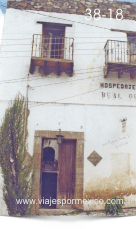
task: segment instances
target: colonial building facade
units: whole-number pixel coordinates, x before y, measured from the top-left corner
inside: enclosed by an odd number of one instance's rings
[[[64,209],[77,209],[90,210],[103,209],[106,201],[115,196],[124,197],[125,201],[124,207],[136,207],[136,124],[136,48],[136,7],[135,3],[110,2],[106,0],[89,1],[52,1],[12,1],[8,2],[4,25],[1,50],[0,106],[1,110],[0,117],[2,118],[9,101],[14,99],[15,95],[19,92],[27,97],[29,113],[28,125],[29,135],[28,139],[29,153],[34,156],[35,177],[33,188],[33,197],[37,200],[45,199],[70,200],[62,205],[59,201],[49,204],[39,203],[34,207],[35,213],[46,214],[49,208],[54,212],[59,210],[63,212]],[[2,179],[1,177],[0,196],[0,214],[7,214],[6,206],[2,198]],[[60,128],[63,139],[62,145],[57,143]]]

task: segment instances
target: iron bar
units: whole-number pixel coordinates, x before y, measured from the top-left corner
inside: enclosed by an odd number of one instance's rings
[[[122,41],[121,43],[121,63],[122,61]]]
[[[32,56],[35,57],[44,57],[51,58],[62,59],[73,60],[73,48],[74,40],[73,38],[63,37],[53,37],[50,35],[43,37],[43,36],[39,34],[35,34],[33,35],[32,50]]]
[[[116,61],[116,41],[114,41],[115,53],[115,63]]]
[[[129,42],[129,43],[125,41],[113,40],[108,40],[106,43],[105,47],[104,45],[105,53],[105,63],[109,62],[118,63],[118,62],[123,63],[130,63],[134,64],[134,62],[136,54],[136,43],[134,42]],[[127,54],[128,58],[126,58],[126,56]]]

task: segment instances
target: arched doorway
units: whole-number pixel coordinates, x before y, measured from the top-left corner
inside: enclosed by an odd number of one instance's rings
[[[49,146],[55,149],[55,159],[56,159],[58,163],[57,176],[57,199],[71,198],[73,199],[83,199],[83,188],[84,166],[84,133],[82,132],[75,132],[63,131],[62,133],[65,137],[64,145],[65,144],[66,145],[64,148],[63,143],[59,148],[59,153],[58,151],[58,147],[56,147],[57,142],[56,140],[56,136],[58,133],[58,131],[35,130],[34,151],[34,165],[35,171],[33,187],[34,189],[33,194],[33,198],[36,198],[37,202],[37,205],[35,205],[35,212],[39,211],[41,215],[45,215],[45,210],[41,208],[41,203],[37,200],[42,198],[42,173],[41,162],[43,159],[42,157],[43,153],[43,149]],[[69,193],[67,197],[64,192],[63,193],[64,184],[63,180],[65,179],[66,175],[63,168],[65,168],[64,163],[64,159],[66,155],[67,154],[68,158],[70,158],[67,153],[65,152],[69,152],[69,147],[70,147],[73,152],[73,155],[75,155],[75,163],[73,163],[73,167],[75,170],[75,176],[73,176],[73,177],[75,181],[72,190],[73,188],[73,193],[72,198],[70,193],[71,193],[69,188],[67,193],[67,191],[66,190],[66,194]],[[75,206],[72,206],[72,208],[83,209],[83,203],[78,203],[76,202]],[[66,209],[70,207],[64,205],[62,208],[62,205],[57,203],[57,204],[56,208],[60,209],[64,208]],[[69,145],[67,148],[67,143],[70,141],[74,141],[74,147],[71,148]],[[67,171],[67,169],[71,170],[68,162],[65,159],[67,168],[65,171]],[[69,185],[71,182],[68,182],[69,179],[66,180]],[[57,167],[57,163],[54,163],[56,166]],[[54,143],[56,144],[52,144],[52,140]],[[42,149],[42,154],[41,152]]]

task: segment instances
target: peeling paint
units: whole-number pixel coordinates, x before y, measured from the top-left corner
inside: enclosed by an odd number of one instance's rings
[[[96,176],[88,182],[85,185],[84,198],[93,199],[102,199],[105,201],[110,198],[116,196],[121,196],[119,197],[125,196],[129,196],[133,194],[136,194],[136,181],[134,184],[133,180],[136,176],[136,172],[135,171],[131,171],[130,166],[130,154],[128,153],[113,153],[111,157],[112,163],[112,171],[110,176],[102,178],[101,176]]]
[[[129,177],[127,177],[127,180],[121,180],[120,178],[114,177],[107,178],[95,177],[95,179],[93,179],[85,185],[85,187],[84,198],[93,199],[102,199],[105,201],[110,198],[115,196],[119,196],[121,197],[126,195],[127,196],[131,195],[132,194],[136,194],[136,187],[133,187],[129,179]]]

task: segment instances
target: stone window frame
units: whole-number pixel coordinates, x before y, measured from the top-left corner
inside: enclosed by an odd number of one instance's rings
[[[33,167],[35,172],[34,173],[34,179],[32,187],[33,189],[33,193],[32,198],[38,200],[39,199],[41,199],[41,165],[42,145],[42,140],[47,138],[48,139],[56,139],[56,135],[58,134],[58,131],[41,130],[37,130],[35,131],[34,140],[34,156]],[[72,140],[76,140],[76,165],[75,188],[75,194],[74,199],[79,199],[83,200],[83,194],[84,174],[84,132],[78,132],[66,131],[62,131],[62,135],[64,135],[64,139]],[[37,214],[38,211],[41,207],[37,200],[37,203],[33,206],[34,214]],[[75,207],[78,209],[82,209],[83,211],[83,203],[77,201],[77,204],[76,202]]]

